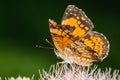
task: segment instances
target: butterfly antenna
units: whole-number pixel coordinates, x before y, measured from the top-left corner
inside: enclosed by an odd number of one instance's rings
[[[53,46],[53,48],[51,47],[46,47],[38,45],[35,46],[38,48],[43,48],[50,49],[54,49],[56,47],[47,39],[45,39],[46,42],[52,46]]]
[[[38,45],[36,45],[37,48],[41,48],[48,49],[55,49],[51,47],[46,47]]]
[[[51,46],[56,47],[47,39],[44,40],[51,45]]]

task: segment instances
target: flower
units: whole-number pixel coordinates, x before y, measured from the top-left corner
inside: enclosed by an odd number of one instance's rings
[[[112,72],[111,68],[107,68],[105,69],[107,70],[103,71],[99,68],[98,70],[97,66],[92,67],[94,68],[88,67],[84,67],[79,65],[73,64],[59,64],[57,65],[52,65],[50,68],[49,72],[46,72],[44,69],[41,73],[40,71],[40,80],[120,80],[120,77],[119,70],[114,70],[112,74]]]
[[[23,77],[19,76],[16,78],[12,77],[7,79],[4,80],[34,80],[28,77]],[[2,80],[1,78],[0,80]]]

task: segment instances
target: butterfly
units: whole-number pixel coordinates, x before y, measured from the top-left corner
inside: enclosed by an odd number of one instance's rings
[[[50,19],[49,20],[49,25],[50,31],[52,38],[53,41],[55,46],[54,50],[56,55],[62,59],[66,63],[73,63],[84,66],[88,66],[92,65],[93,62],[103,61],[108,55],[109,49],[109,43],[106,37],[102,34],[98,32],[94,31],[93,30],[94,26],[90,19],[86,16],[85,12],[80,9],[77,7],[73,5],[68,5],[65,11],[62,19],[61,24],[58,24],[54,21]]]

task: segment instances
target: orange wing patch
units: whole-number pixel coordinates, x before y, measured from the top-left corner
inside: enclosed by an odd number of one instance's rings
[[[66,35],[68,34],[64,32],[63,29],[61,29],[60,25],[59,25],[55,22],[54,21],[49,19],[49,24],[51,35],[53,39],[53,41],[56,47],[59,51],[61,51],[67,46],[72,43],[74,42],[71,40],[69,35]]]
[[[75,37],[79,36],[80,37],[84,36],[86,32],[87,31],[81,28],[81,27],[85,26],[83,25],[84,24],[80,25],[81,22],[74,18],[70,18],[62,21],[62,25],[67,25],[71,27],[75,27],[75,29],[72,33],[73,36]],[[88,31],[88,28],[87,29]]]

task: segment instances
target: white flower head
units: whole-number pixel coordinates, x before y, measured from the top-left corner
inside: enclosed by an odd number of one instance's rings
[[[118,70],[114,70],[112,74],[111,68],[106,68],[106,70],[104,71],[100,70],[102,69],[97,69],[97,66],[92,67],[94,68],[89,67],[85,67],[78,65],[72,64],[68,65],[70,64],[63,64],[59,65],[52,65],[49,71],[50,72],[46,72],[44,69],[41,73],[40,71],[40,80],[120,80],[120,75]]]
[[[32,78],[27,77],[23,77],[19,76],[17,78],[13,77],[11,77],[5,80],[33,80],[33,76]]]

